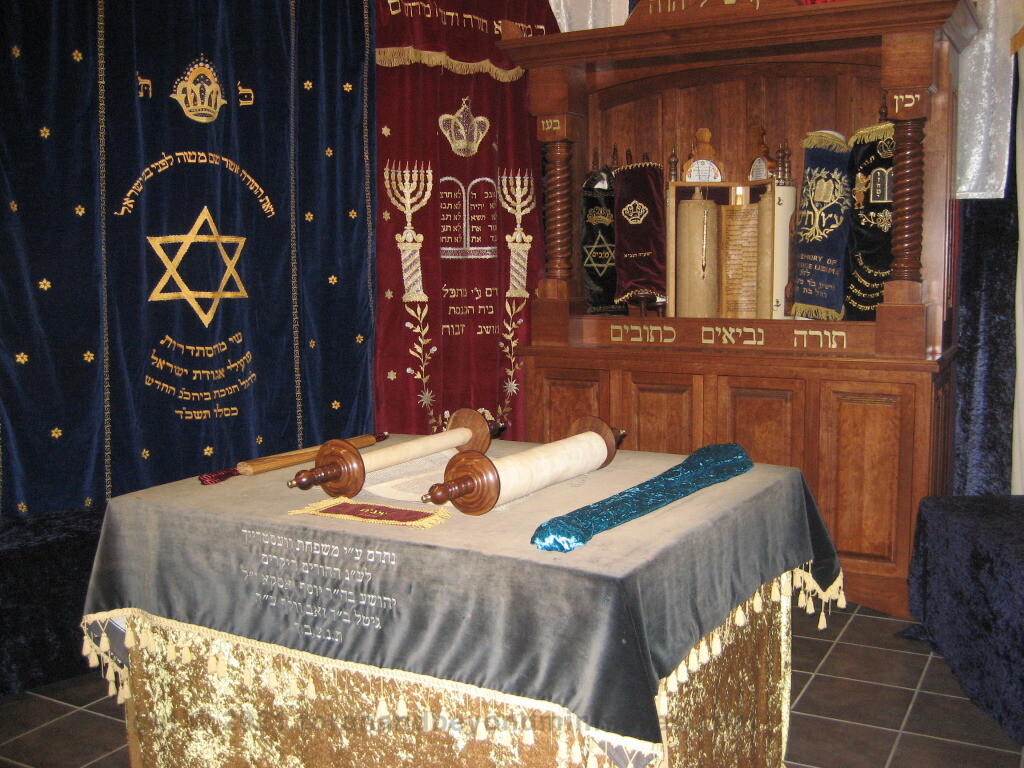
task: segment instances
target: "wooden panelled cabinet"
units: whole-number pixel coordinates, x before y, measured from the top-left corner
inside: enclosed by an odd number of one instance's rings
[[[501,47],[529,73],[530,106],[545,153],[545,272],[534,303],[532,345],[525,349],[527,432],[530,440],[547,441],[563,438],[576,416],[595,413],[628,432],[624,448],[685,454],[708,442],[738,441],[756,461],[801,467],[841,555],[850,599],[895,615],[907,615],[906,583],[917,505],[923,496],[946,492],[950,449],[956,255],[953,231],[954,96],[950,73],[958,52],[978,29],[971,0],[846,0],[804,7],[795,0],[687,3],[676,0],[642,0],[625,26],[524,39],[508,28]],[[580,185],[594,151],[607,162],[614,146],[664,162],[674,147],[683,156],[697,127],[711,127],[726,180],[742,180],[764,128],[773,142],[786,138],[794,148],[809,130],[835,130],[846,135],[875,122],[883,100],[895,124],[893,272],[874,322],[822,322],[586,315],[580,296],[577,253]],[[800,178],[803,159],[796,150],[792,176]]]

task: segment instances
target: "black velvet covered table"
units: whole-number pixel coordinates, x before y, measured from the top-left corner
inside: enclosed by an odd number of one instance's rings
[[[935,650],[945,658],[965,693],[976,705],[993,716],[1012,738],[1024,744],[1024,496],[931,497],[921,501],[909,581],[911,613],[921,622]]]

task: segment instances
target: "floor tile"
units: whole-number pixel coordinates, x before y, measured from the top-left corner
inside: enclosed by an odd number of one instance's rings
[[[107,696],[88,706],[87,710],[123,721],[125,718],[125,708],[123,704],[117,704],[117,696]]]
[[[851,614],[844,612],[834,612],[830,615],[826,614],[827,618],[827,627],[822,630],[818,629],[819,615],[816,611],[813,615],[805,613],[803,609],[794,606],[792,613],[792,631],[793,635],[819,640],[835,640],[851,618]]]
[[[1021,761],[1020,753],[1007,752],[905,733],[900,736],[889,768],[980,768],[1019,768]]]
[[[846,644],[840,641],[834,647],[828,657],[818,670],[819,674],[835,676],[912,689],[916,687],[928,662],[928,657],[899,651]]]
[[[965,694],[953,675],[947,662],[939,656],[933,656],[921,684],[921,690],[966,698]]]
[[[1016,751],[1020,755],[1021,746],[1009,738],[994,719],[979,709],[968,700],[936,694],[921,692],[914,703],[905,727],[906,731],[984,746]]]
[[[793,714],[791,720],[786,758],[797,763],[818,768],[881,768],[885,763],[896,737],[896,732],[872,727],[812,717],[807,715]]]
[[[105,755],[127,743],[125,725],[106,717],[83,711],[78,711],[12,740],[0,746],[0,756],[18,762],[30,763],[34,768],[76,768]]]
[[[909,640],[899,636],[899,632],[911,624],[909,622],[888,618],[878,618],[857,614],[851,618],[841,638],[842,642],[930,655],[931,649],[927,644],[919,641]]]
[[[807,672],[814,672],[833,644],[828,641],[796,636],[792,640],[792,669]]]
[[[829,677],[815,676],[807,686],[795,708],[798,712],[879,727],[899,729],[913,698],[913,691],[875,684]]]
[[[108,682],[96,671],[83,675],[37,688],[30,692],[76,706],[83,707],[107,696],[108,692]]]
[[[810,674],[796,671],[792,673],[790,692],[790,705],[796,700],[802,692],[811,678]]]
[[[35,728],[63,715],[73,712],[72,708],[66,705],[26,693],[7,696],[0,700],[0,744],[8,741],[25,731]]]
[[[88,768],[130,768],[130,759],[126,745],[115,752],[108,755],[93,763],[89,764]]]

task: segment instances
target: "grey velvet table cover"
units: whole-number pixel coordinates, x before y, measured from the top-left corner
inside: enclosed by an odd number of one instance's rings
[[[327,657],[432,676],[562,705],[596,728],[653,743],[662,741],[654,698],[659,680],[674,670],[697,641],[717,627],[761,585],[819,555],[835,555],[799,470],[765,464],[599,535],[582,548],[565,553],[536,550],[530,543],[531,533],[546,519],[622,491],[679,463],[681,456],[621,451],[608,467],[538,492],[477,518],[454,512],[443,524],[424,530],[362,521],[287,514],[327,495],[320,489],[302,492],[284,486],[295,470],[285,469],[204,487],[193,478],[113,498],[109,503],[86,602],[86,615],[133,606],[155,615]],[[445,456],[419,461],[424,490],[442,475]],[[493,457],[528,448],[531,444],[494,441],[490,452]]]

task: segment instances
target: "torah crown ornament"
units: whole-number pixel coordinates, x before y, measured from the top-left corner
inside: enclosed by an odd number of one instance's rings
[[[442,114],[439,119],[439,127],[448,140],[454,153],[462,157],[469,157],[475,155],[490,126],[488,118],[482,116],[474,117],[469,106],[469,97],[463,97],[461,108],[454,114]]]
[[[637,225],[641,224],[646,217],[649,211],[648,207],[639,201],[634,199],[631,203],[622,208],[621,212],[624,217],[630,224]]]
[[[201,56],[189,66],[184,75],[175,82],[173,92],[170,97],[178,102],[184,112],[190,119],[203,123],[213,122],[218,116],[220,108],[226,103],[213,65],[205,57]]]

